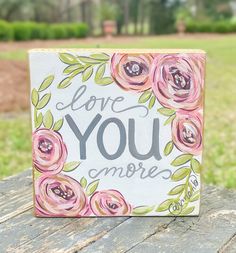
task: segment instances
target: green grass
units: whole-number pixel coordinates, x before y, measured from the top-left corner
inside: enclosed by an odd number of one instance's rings
[[[25,169],[30,167],[31,161],[31,133],[29,115],[22,114],[19,116],[13,115],[1,116],[0,119],[0,178],[2,178],[10,175],[15,174]]]
[[[131,48],[135,46],[135,48],[198,48],[206,50],[208,57],[207,66],[206,89],[205,134],[204,167],[203,174],[204,182],[212,184],[221,185],[230,188],[236,188],[236,74],[236,36],[228,36],[202,39],[188,38],[147,37],[141,39],[133,38],[122,44],[120,43],[109,42],[98,44],[95,40],[94,44],[85,42],[68,47],[88,47]],[[0,148],[0,168],[4,168],[0,170],[0,177],[12,174],[24,169],[30,166],[30,143],[29,132],[30,125],[25,119],[20,117],[16,119],[6,120],[0,119],[0,147],[4,147],[4,149]]]
[[[1,59],[6,60],[25,60],[27,56],[27,52],[23,51],[24,50],[20,50],[18,51],[14,51],[0,52],[0,61]]]

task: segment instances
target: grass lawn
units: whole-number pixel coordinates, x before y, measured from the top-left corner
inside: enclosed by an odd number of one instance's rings
[[[220,185],[230,188],[236,188],[236,74],[236,35],[231,36],[200,37],[202,38],[153,37],[137,38],[129,39],[123,43],[119,42],[102,43],[95,40],[94,44],[85,42],[71,46],[69,47],[96,47],[99,43],[99,47],[122,48],[126,47],[130,48],[134,47],[139,48],[198,48],[206,50],[208,55],[206,87],[205,134],[204,166],[203,175],[204,181],[208,183]],[[29,118],[24,115],[13,118],[6,119],[0,116],[0,178],[9,175],[13,174],[30,166],[30,131]],[[9,58],[25,59],[26,55],[23,51],[15,51],[10,53],[0,53],[0,59]]]

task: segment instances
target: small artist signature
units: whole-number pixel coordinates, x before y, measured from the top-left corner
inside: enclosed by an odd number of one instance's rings
[[[171,203],[168,209],[171,214],[176,216],[182,213],[183,207],[187,200],[188,201],[189,201],[199,187],[199,183],[196,176],[195,175],[191,175],[190,178],[190,182],[192,186],[192,189],[187,191],[187,193],[183,196],[185,197],[180,198],[178,202],[175,202]]]

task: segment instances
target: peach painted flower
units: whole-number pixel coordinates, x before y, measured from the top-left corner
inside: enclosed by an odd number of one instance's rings
[[[90,200],[90,206],[93,213],[98,216],[119,216],[128,215],[131,213],[132,209],[131,205],[126,202],[122,194],[116,190],[105,190],[103,191],[98,191],[93,194]]]
[[[180,151],[188,153],[195,155],[199,155],[201,153],[202,149],[202,135],[203,123],[202,114],[198,112],[194,111],[188,112],[190,111],[186,111],[180,110],[176,113],[176,116],[172,123],[172,138],[175,145]]]
[[[193,110],[202,107],[203,96],[204,74],[204,56],[199,56],[199,54],[193,54],[189,55],[183,54],[171,54],[165,55],[161,54],[157,54],[155,57],[151,73],[152,83],[152,88],[155,95],[160,103],[165,107],[174,109],[178,109]]]
[[[39,172],[49,174],[56,174],[60,172],[62,170],[67,157],[67,150],[66,146],[63,141],[62,137],[58,132],[48,129],[44,128],[42,129],[37,129],[33,134],[33,162],[34,166]]]
[[[111,61],[111,74],[114,80],[122,89],[127,90],[133,90],[139,92],[141,92],[151,88],[151,83],[149,75],[150,69],[153,59],[152,55],[146,54],[123,54],[117,53],[112,56]]]
[[[89,215],[89,206],[88,201],[83,189],[79,183],[74,179],[68,176],[60,174],[55,175],[50,175],[48,176],[44,175],[37,179],[35,185],[35,209],[36,215],[40,216],[51,217],[78,217],[82,216]]]

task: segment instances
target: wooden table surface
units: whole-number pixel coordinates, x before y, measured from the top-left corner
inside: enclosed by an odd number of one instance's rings
[[[145,217],[123,218],[119,217],[111,218],[35,218],[32,214],[32,184],[31,171],[27,170],[19,175],[0,181],[0,252],[41,252],[45,253],[52,252],[76,252],[107,253],[119,252],[142,253],[160,253],[164,252],[181,253],[209,253],[213,252],[236,253],[236,191],[232,191],[220,188],[205,186],[203,189],[203,195],[201,201],[201,213],[199,217]]]

